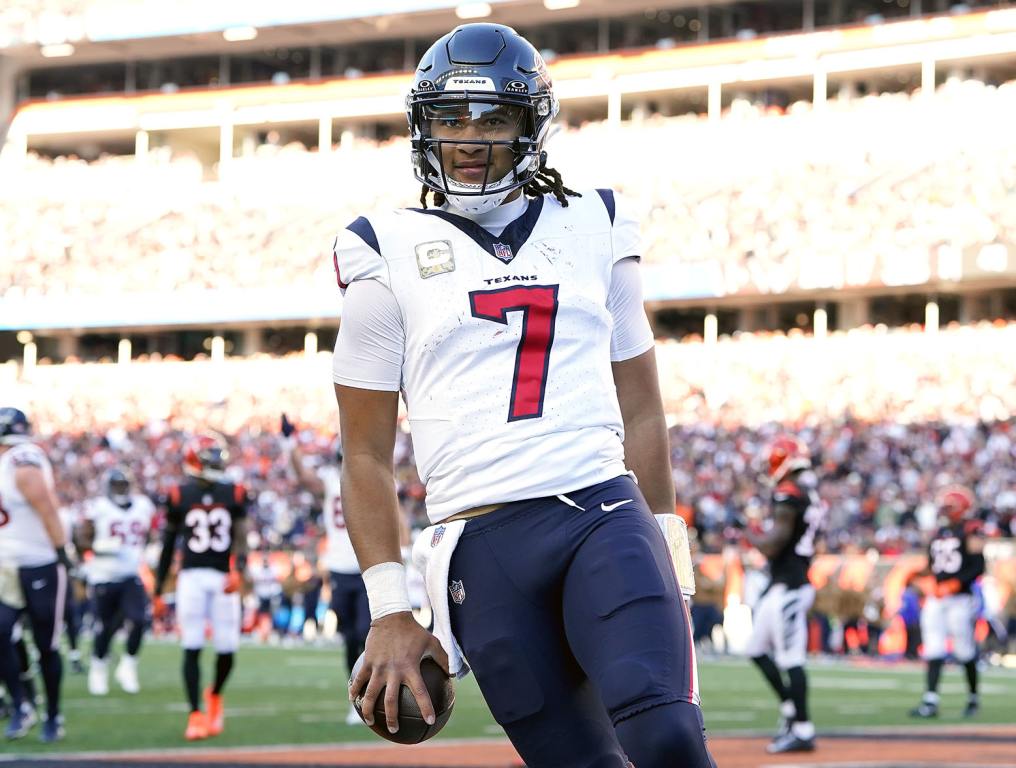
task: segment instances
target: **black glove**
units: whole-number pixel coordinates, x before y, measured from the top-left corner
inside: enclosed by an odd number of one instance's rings
[[[292,436],[296,429],[296,426],[287,418],[286,414],[283,413],[281,417],[281,432],[284,438],[288,438]]]
[[[74,564],[65,546],[57,549],[58,564],[63,565],[67,572],[73,571]]]

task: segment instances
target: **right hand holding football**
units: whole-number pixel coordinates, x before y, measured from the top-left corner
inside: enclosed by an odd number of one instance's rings
[[[361,696],[359,706],[366,723],[372,724],[378,694],[384,687],[384,708],[387,727],[390,733],[398,732],[398,703],[400,687],[405,684],[414,695],[421,713],[428,724],[435,723],[435,711],[420,671],[421,659],[429,655],[448,673],[448,657],[436,637],[418,624],[410,612],[398,612],[373,621],[367,638],[363,664],[348,686],[350,702]]]

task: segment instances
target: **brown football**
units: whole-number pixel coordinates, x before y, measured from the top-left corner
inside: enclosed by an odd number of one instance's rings
[[[450,718],[455,700],[454,687],[452,680],[436,662],[428,657],[421,661],[421,673],[434,707],[436,718],[434,725],[428,725],[421,714],[416,700],[409,688],[405,685],[401,686],[399,700],[398,731],[393,734],[388,731],[384,706],[385,687],[380,690],[374,709],[374,724],[370,726],[373,731],[385,739],[400,744],[415,744],[420,743],[432,737],[440,731]],[[356,677],[365,659],[361,653],[353,668],[352,677]],[[354,699],[354,706],[362,720],[361,697]]]

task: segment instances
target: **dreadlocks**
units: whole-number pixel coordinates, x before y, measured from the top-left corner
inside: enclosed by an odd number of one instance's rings
[[[553,194],[556,199],[562,207],[568,207],[568,196],[581,197],[580,193],[574,191],[564,185],[560,173],[546,165],[545,157],[541,159],[540,169],[536,176],[523,186],[523,193],[531,197],[538,197],[548,193]],[[436,207],[444,206],[446,199],[444,193],[432,189],[423,184],[420,201],[425,210],[428,206],[427,198],[430,192],[433,191],[433,202]]]

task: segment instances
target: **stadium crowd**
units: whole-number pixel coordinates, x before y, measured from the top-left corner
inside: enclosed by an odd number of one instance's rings
[[[930,503],[940,486],[958,481],[975,489],[991,536],[1016,536],[1016,428],[1016,365],[998,350],[1013,348],[1016,324],[947,327],[934,335],[915,329],[859,329],[818,339],[800,334],[739,334],[710,345],[697,340],[658,343],[657,351],[671,431],[674,474],[680,504],[694,517],[707,549],[721,547],[729,522],[760,513],[765,498],[754,459],[776,430],[789,429],[807,441],[818,461],[822,497],[830,504],[829,548],[834,551],[874,548],[890,553],[917,546],[936,518]],[[231,439],[236,477],[253,491],[264,538],[298,544],[314,511],[313,499],[298,489],[279,449],[277,426],[281,410],[302,426],[308,454],[323,462],[331,450],[337,421],[329,379],[330,355],[234,358],[188,362],[153,360],[122,366],[102,363],[42,365],[13,388],[54,454],[63,502],[73,505],[95,492],[102,471],[121,459],[131,464],[146,493],[156,496],[179,478],[181,447],[187,436],[205,429],[217,429]],[[406,421],[397,448],[401,497],[415,525],[424,526],[423,492],[413,465]]]
[[[932,502],[937,489],[950,482],[963,482],[977,490],[986,536],[1016,537],[1016,425],[1011,421],[952,427],[937,423],[905,425],[844,420],[815,429],[803,428],[798,434],[810,444],[819,464],[820,496],[828,503],[830,516],[826,544],[829,552],[857,552],[873,549],[888,555],[919,549],[938,516]],[[727,430],[719,427],[679,425],[671,428],[672,455],[679,505],[688,507],[702,538],[703,551],[718,551],[734,532],[730,527],[736,518],[762,518],[766,499],[755,459],[776,426]],[[145,492],[156,498],[181,479],[182,447],[193,433],[162,424],[136,428],[54,433],[42,439],[56,466],[60,499],[73,509],[98,492],[103,471],[121,462],[131,467]],[[257,544],[308,550],[321,532],[314,521],[320,512],[313,497],[298,487],[273,432],[249,429],[228,435],[234,460],[229,474],[253,492]],[[416,475],[408,438],[404,432],[398,451],[399,496],[415,527],[426,526],[422,487]],[[301,436],[316,465],[329,460],[333,438],[327,432],[308,428]]]
[[[711,268],[710,287],[720,295],[745,289],[774,294],[795,285],[803,288],[926,283],[942,252],[1016,244],[1016,140],[1007,128],[1016,118],[1016,82],[995,86],[959,80],[945,83],[933,97],[887,94],[831,100],[824,111],[799,102],[783,113],[735,100],[728,119],[715,124],[702,116],[654,117],[613,126],[599,122],[562,130],[549,144],[550,159],[571,187],[582,189],[606,178],[642,220],[646,261],[675,269],[675,285],[685,269]],[[374,206],[417,205],[418,189],[408,178],[406,139],[396,138],[380,143],[364,139],[347,140],[324,156],[298,145],[261,145],[208,181],[198,159],[155,149],[143,165],[121,156],[89,164],[74,158],[45,159],[31,155],[22,168],[4,169],[12,180],[0,192],[0,251],[10,255],[0,265],[0,296],[105,295],[190,288],[306,287],[332,281],[328,250],[336,230]],[[621,145],[625,151],[603,154],[601,147]],[[389,178],[407,178],[405,185],[389,186]],[[336,179],[347,189],[336,195]]]

